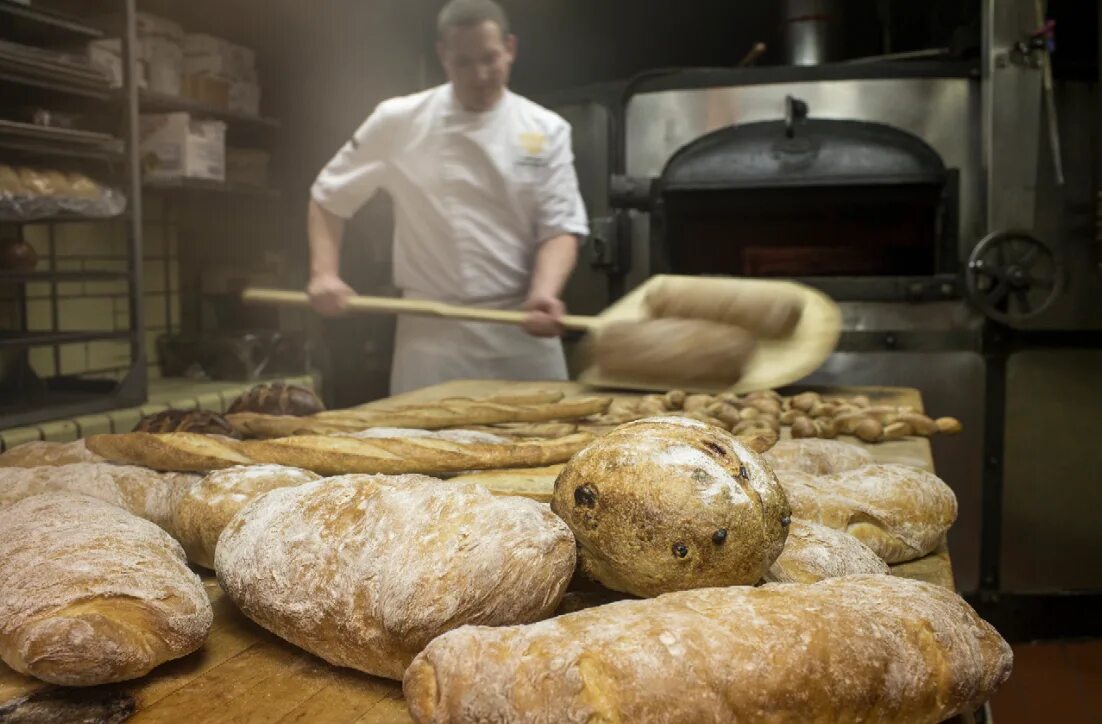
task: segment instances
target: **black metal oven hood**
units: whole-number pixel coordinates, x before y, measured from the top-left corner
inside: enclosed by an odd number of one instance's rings
[[[904,185],[944,185],[947,171],[938,153],[920,138],[887,125],[863,121],[823,119],[803,119],[795,124],[782,120],[751,123],[724,128],[702,137],[684,147],[670,159],[660,181],[661,192],[812,187]]]

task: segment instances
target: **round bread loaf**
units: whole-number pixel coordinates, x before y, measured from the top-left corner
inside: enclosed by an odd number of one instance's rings
[[[775,475],[762,460],[728,432],[686,417],[649,418],[623,425],[576,454],[557,478],[551,508],[568,523],[579,543],[579,563],[584,573],[607,587],[642,597],[685,589],[757,583],[783,549],[790,517],[789,505]]]

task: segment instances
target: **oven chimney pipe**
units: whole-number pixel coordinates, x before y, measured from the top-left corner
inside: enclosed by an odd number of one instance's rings
[[[782,0],[782,31],[786,64],[804,66],[818,65],[838,60],[840,56],[841,20],[841,10],[839,0]]]

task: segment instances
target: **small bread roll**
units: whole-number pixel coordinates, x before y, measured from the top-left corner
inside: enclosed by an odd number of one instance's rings
[[[869,548],[856,538],[846,533],[832,529],[815,522],[793,519],[784,548],[764,577],[764,582],[795,583],[813,583],[826,579],[858,574],[890,574],[890,568]]]
[[[597,336],[595,362],[603,374],[627,379],[656,380],[676,379],[681,384],[728,386],[741,379],[745,365],[755,350],[754,337],[742,329],[707,321],[676,319],[653,320],[612,322],[601,328]]]
[[[609,588],[644,597],[699,587],[756,584],[783,549],[790,512],[784,493],[769,467],[727,431],[684,417],[648,418],[624,425],[579,452],[565,467],[556,482],[551,508],[566,521],[578,539],[580,564],[584,573]]]
[[[0,510],[0,657],[16,671],[57,685],[88,686],[139,678],[162,663],[191,653],[202,645],[213,621],[212,609],[200,579],[188,568],[180,545],[158,527],[100,499],[66,493],[49,493],[28,498]]]
[[[719,293],[705,285],[699,284],[692,280],[666,279],[646,292],[645,304],[651,317],[658,318],[673,318],[705,320],[738,327],[750,332],[753,336],[765,339],[778,339],[790,336],[802,317],[804,302],[797,294],[787,290],[780,290],[767,294],[760,290],[734,292],[729,290]]]
[[[213,472],[190,486],[173,509],[171,530],[182,545],[190,561],[213,571],[216,544],[222,531],[243,507],[261,495],[274,489],[299,485],[319,479],[317,474],[296,468],[274,465],[256,465],[252,466],[239,466]]]

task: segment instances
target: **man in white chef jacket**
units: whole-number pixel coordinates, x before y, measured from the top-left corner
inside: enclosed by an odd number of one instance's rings
[[[496,324],[460,322],[405,316],[399,318],[391,379],[391,395],[461,377],[530,380],[567,379],[559,322],[566,309],[559,296],[576,263],[578,239],[588,233],[587,217],[574,170],[570,126],[557,115],[509,91],[507,85],[517,46],[503,11],[493,0],[452,0],[438,15],[438,53],[450,83],[427,91],[382,102],[317,177],[308,211],[312,274],[307,289],[315,309],[325,315],[340,314],[353,291],[339,277],[339,251],[346,221],[382,187],[392,195],[395,209],[394,279],[404,296],[501,309],[525,309],[528,313],[524,328]]]

